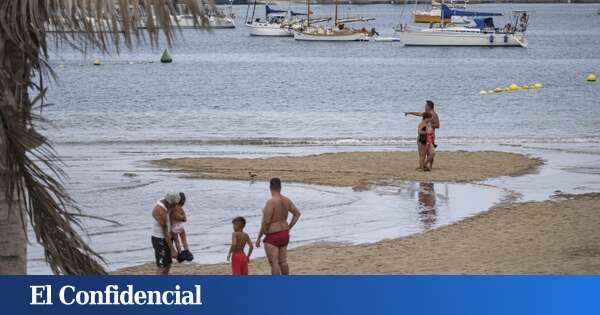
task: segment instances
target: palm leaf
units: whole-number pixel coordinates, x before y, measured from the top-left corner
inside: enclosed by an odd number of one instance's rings
[[[82,214],[63,186],[65,178],[60,158],[45,137],[35,131],[35,126],[44,120],[33,112],[34,106],[44,107],[46,78],[54,79],[55,75],[48,62],[48,38],[54,39],[57,46],[67,44],[84,52],[89,48],[96,48],[108,53],[113,47],[118,53],[122,45],[130,49],[137,43],[148,41],[155,47],[161,35],[165,37],[167,44],[171,46],[176,36],[177,25],[172,25],[170,16],[176,13],[175,2],[170,0],[4,0],[0,2],[0,181],[6,183],[5,195],[9,205],[16,204],[21,212],[27,215],[37,240],[43,247],[46,260],[54,273],[77,274],[106,274],[102,258],[90,248],[76,231],[75,227],[81,228],[79,218]],[[208,27],[207,10],[215,9],[213,1],[181,0],[197,22],[197,28]],[[148,27],[142,32],[138,27],[141,22]]]

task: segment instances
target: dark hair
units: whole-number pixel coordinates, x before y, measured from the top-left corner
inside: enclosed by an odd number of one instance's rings
[[[430,100],[427,100],[426,102],[426,106],[431,107],[429,108],[434,109],[434,102]]]
[[[433,115],[429,112],[424,112],[422,116],[423,119],[429,119],[433,117]]]
[[[236,225],[239,224],[243,230],[244,226],[245,228],[246,223],[246,219],[244,217],[238,216],[240,217],[237,217],[232,220],[232,224]]]
[[[186,201],[186,197],[184,193],[182,192],[180,192],[179,195],[180,196],[180,200],[179,204],[180,206],[184,206]]]
[[[270,180],[270,190],[275,191],[281,191],[281,181],[279,178],[275,177]]]

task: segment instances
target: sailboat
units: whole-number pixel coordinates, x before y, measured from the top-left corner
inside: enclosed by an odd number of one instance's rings
[[[247,19],[246,25],[249,29],[251,36],[268,36],[291,37],[293,36],[293,29],[301,29],[301,20],[298,18],[307,14],[295,12],[290,9],[288,10],[280,10],[272,8],[267,4],[265,7],[265,19],[264,21],[259,18],[255,18],[256,4],[255,0],[251,17],[249,20]]]
[[[339,0],[335,0],[335,9],[334,22],[333,26],[320,25],[311,20],[310,15],[311,14],[310,5],[311,0],[307,0],[307,13],[308,15],[307,24],[305,28],[301,30],[294,30],[294,36],[295,40],[308,41],[368,41],[372,34],[366,28],[356,29],[346,26],[346,24],[358,22],[365,22],[373,20],[375,18],[365,18],[361,17],[355,18],[348,18],[342,19],[338,18],[338,12]]]
[[[446,18],[454,15],[475,17],[473,21],[474,25],[460,26],[442,23],[438,25],[423,29],[413,29],[405,25],[396,30],[399,34],[398,35],[405,46],[463,46],[512,47],[527,47],[528,44],[525,32],[528,26],[528,21],[529,17],[526,11],[513,11],[512,23],[508,23],[502,28],[496,28],[492,16],[498,16],[502,13],[476,12],[451,9],[442,3],[442,17]]]

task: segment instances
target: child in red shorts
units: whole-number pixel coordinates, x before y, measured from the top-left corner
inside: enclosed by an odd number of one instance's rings
[[[243,230],[247,221],[242,217],[235,217],[232,221],[234,231],[232,234],[232,243],[228,254],[227,261],[231,260],[232,274],[235,275],[248,275],[248,263],[253,250],[253,245],[247,233],[246,234]],[[244,251],[246,243],[249,247],[247,256]]]

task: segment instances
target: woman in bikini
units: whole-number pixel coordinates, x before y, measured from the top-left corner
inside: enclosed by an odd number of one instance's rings
[[[419,166],[423,171],[429,171],[431,170],[435,154],[434,139],[434,130],[432,126],[432,114],[428,112],[423,113],[423,118],[417,129],[418,135]]]

